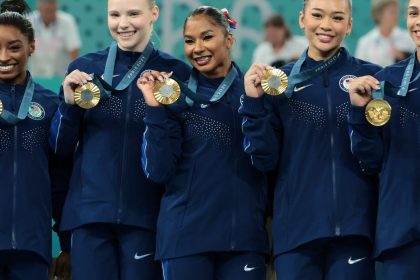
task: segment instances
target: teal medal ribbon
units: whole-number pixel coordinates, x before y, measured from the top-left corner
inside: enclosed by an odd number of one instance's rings
[[[186,94],[185,102],[191,107],[194,103],[194,102],[202,104],[210,104],[218,102],[226,93],[236,78],[238,74],[237,68],[233,64],[227,75],[222,82],[218,87],[210,99],[204,98],[200,96],[196,93],[198,86],[198,71],[194,68],[191,73],[188,84],[187,86],[176,78],[172,77],[179,85],[182,93]]]
[[[1,113],[0,118],[4,120],[7,124],[11,125],[15,125],[19,122],[25,119],[28,113],[33,96],[34,92],[35,85],[29,72],[27,72],[27,84],[26,86],[24,95],[22,99],[21,104],[19,108],[18,115],[16,115],[4,109],[3,109]]]
[[[293,92],[295,85],[296,85],[312,78],[326,71],[337,62],[341,54],[341,49],[334,55],[330,58],[317,66],[302,72],[300,72],[303,64],[307,57],[307,48],[301,55],[298,60],[294,65],[292,69],[288,78],[288,86],[284,93],[286,97],[290,98]]]
[[[92,80],[101,90],[101,97],[109,98],[112,91],[116,92],[120,92],[126,89],[133,81],[139,74],[145,65],[147,61],[150,57],[153,51],[153,44],[149,41],[145,49],[141,55],[137,60],[129,71],[125,75],[115,88],[112,85],[112,79],[114,72],[115,63],[117,54],[117,44],[114,40],[111,44],[108,54],[104,71],[103,78],[96,74],[92,75]]]
[[[398,91],[397,96],[405,97],[407,94],[409,86],[409,84],[415,81],[420,77],[420,73],[418,73],[416,77],[410,82],[414,69],[415,62],[416,56],[416,52],[414,52],[410,57],[409,63],[408,64],[404,72],[403,78],[400,86],[400,90]]]

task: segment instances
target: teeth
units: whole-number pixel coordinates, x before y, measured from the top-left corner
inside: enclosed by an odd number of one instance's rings
[[[207,56],[205,57],[201,57],[196,59],[197,62],[203,62],[209,60],[209,57]]]
[[[0,66],[0,71],[6,71],[10,70],[15,66],[13,65],[8,65],[6,66]]]
[[[132,31],[128,32],[119,32],[118,34],[122,37],[129,37],[133,35],[135,33]]]
[[[324,35],[320,35],[318,36],[322,39],[329,39],[332,37],[330,36]]]

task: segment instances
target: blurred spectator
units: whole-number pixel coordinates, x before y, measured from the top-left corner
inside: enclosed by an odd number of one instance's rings
[[[277,67],[279,67],[289,62],[289,61],[297,59],[307,46],[307,41],[305,37],[292,35],[282,16],[279,14],[274,14],[265,20],[264,26],[265,36],[265,41],[259,44],[254,51],[253,56],[253,62],[263,63]]]
[[[359,39],[357,44],[355,56],[361,59],[384,66],[387,66],[406,58],[414,51],[416,46],[411,39],[407,31],[398,27],[399,4],[399,0],[373,0],[372,2],[371,13],[376,25],[373,29]]]
[[[79,56],[79,50],[81,46],[81,41],[77,25],[73,16],[62,11],[57,10],[58,0],[37,0],[37,10],[33,12],[28,16],[33,25],[35,30],[35,36],[36,50],[32,56],[30,65],[30,69],[33,76],[43,77],[64,76],[66,70],[69,62],[73,60]]]

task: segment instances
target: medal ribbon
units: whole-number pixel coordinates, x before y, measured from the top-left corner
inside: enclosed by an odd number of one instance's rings
[[[418,73],[416,77],[410,82],[411,77],[413,73],[415,62],[416,56],[416,52],[414,52],[410,57],[410,59],[408,64],[405,70],[401,84],[400,89],[397,94],[399,96],[405,97],[407,94],[409,86],[409,84],[415,81],[420,77],[420,73]]]
[[[150,40],[142,54],[137,60],[129,71],[125,75],[115,88],[112,85],[112,79],[114,72],[115,63],[117,54],[117,44],[114,40],[111,44],[107,58],[104,72],[103,79],[97,74],[92,75],[92,80],[101,90],[101,96],[104,97],[109,98],[112,91],[116,92],[120,92],[126,89],[138,75],[145,65],[151,54],[153,50],[153,45]]]
[[[7,124],[11,125],[15,125],[19,122],[25,119],[28,113],[30,105],[31,102],[33,97],[35,85],[29,73],[30,72],[27,72],[28,78],[27,84],[25,90],[25,92],[21,102],[17,116],[14,114],[4,109],[3,110],[0,116],[0,118],[4,120]]]
[[[210,104],[218,102],[226,93],[236,78],[238,74],[238,72],[234,64],[230,70],[227,75],[222,82],[218,87],[210,99],[204,98],[200,96],[196,93],[198,85],[198,72],[195,68],[193,69],[187,87],[184,83],[173,77],[174,80],[177,81],[180,87],[181,91],[187,96],[185,100],[188,105],[192,106],[194,102],[202,104]]]
[[[284,93],[289,99],[292,95],[294,86],[305,81],[310,79],[326,71],[337,62],[341,54],[341,50],[339,51],[333,56],[319,65],[317,66],[302,72],[300,72],[303,64],[307,57],[307,48],[301,55],[298,60],[294,65],[289,76],[288,81],[288,86]]]

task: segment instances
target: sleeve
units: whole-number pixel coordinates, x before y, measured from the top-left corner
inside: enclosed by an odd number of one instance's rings
[[[180,124],[175,115],[170,112],[167,108],[162,106],[156,107],[146,106],[146,116],[144,120],[146,127],[143,137],[142,152],[142,167],[148,179],[161,184],[167,183],[175,173],[182,150],[182,132]]]
[[[66,104],[62,99],[60,106],[56,112],[51,124],[49,141],[50,145],[55,153],[61,155],[66,155],[73,154],[77,146],[78,142],[84,114],[84,110],[76,105],[72,105]],[[63,92],[60,92],[61,97],[62,96]]]
[[[258,98],[252,98],[244,95],[243,103],[239,110],[239,112],[242,117],[242,131],[244,135],[244,139],[243,144],[245,153],[250,154],[253,165],[258,169],[262,171],[266,171],[273,170],[276,166],[279,159],[279,155],[281,139],[281,131],[280,120],[275,115],[269,104],[265,100],[265,96]]]
[[[59,231],[63,209],[67,192],[69,187],[69,183],[71,175],[73,162],[73,156],[59,156],[54,154],[52,150],[50,150],[49,170],[51,185],[52,213],[52,215],[54,222],[53,230],[57,232],[60,242],[61,250],[65,252],[70,252],[70,231]]]
[[[348,118],[351,147],[352,152],[359,162],[363,172],[372,175],[380,173],[382,167],[383,149],[383,142],[381,134],[381,128],[375,127],[368,123],[365,117],[364,110],[365,112],[365,107],[351,106]]]

